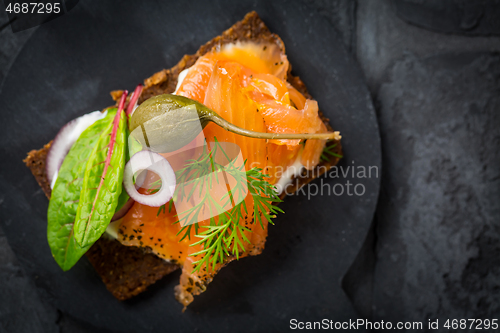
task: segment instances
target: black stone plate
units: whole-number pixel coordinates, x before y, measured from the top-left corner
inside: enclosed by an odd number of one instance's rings
[[[372,178],[360,178],[346,167],[372,166],[380,169],[380,142],[375,113],[360,70],[343,46],[332,25],[315,11],[299,1],[283,3],[264,1],[168,1],[158,2],[126,1],[120,2],[83,1],[67,14],[40,27],[26,44],[5,79],[0,97],[1,125],[0,223],[12,247],[28,274],[32,276],[41,294],[63,312],[97,327],[121,331],[235,331],[281,331],[288,328],[290,319],[309,321],[324,319],[345,320],[356,318],[356,314],[340,285],[343,276],[359,251],[372,219],[379,190],[379,180],[372,169]],[[185,54],[194,53],[199,46],[225,30],[251,10],[256,10],[272,31],[282,36],[295,73],[302,78],[335,128],[342,132],[345,156],[340,165],[349,174],[315,180],[315,184],[322,185],[324,193],[310,198],[303,194],[287,198],[281,207],[286,211],[270,229],[266,248],[262,255],[232,263],[220,273],[206,291],[182,314],[182,306],[175,301],[173,293],[179,274],[174,273],[131,301],[118,302],[107,290],[85,257],[69,272],[63,273],[52,258],[46,239],[46,213],[48,201],[22,160],[30,149],[38,149],[53,138],[61,126],[79,115],[108,106],[111,102],[108,92],[114,89],[133,89],[135,85],[158,70],[171,67]],[[347,182],[364,185],[364,194],[360,196],[347,194]],[[337,194],[344,187],[343,195],[326,194],[327,186],[336,185]]]

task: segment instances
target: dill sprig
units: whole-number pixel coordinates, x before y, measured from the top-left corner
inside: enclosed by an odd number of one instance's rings
[[[327,161],[329,160],[331,156],[339,158],[342,158],[343,156],[334,152],[334,148],[338,145],[336,143],[334,144],[328,144],[332,141],[329,140],[325,146],[324,150],[323,150],[321,155],[320,158],[321,161]]]
[[[254,212],[252,224],[259,223],[263,229],[265,220],[273,225],[272,219],[279,213],[284,212],[274,204],[282,201],[277,195],[275,187],[266,180],[269,176],[262,173],[262,169],[255,168],[245,171],[244,165],[238,165],[227,156],[220,144],[215,137],[213,146],[209,152],[207,146],[198,159],[188,160],[184,168],[176,172],[177,186],[173,199],[169,204],[169,212],[174,201],[181,200],[190,200],[197,190],[197,203],[189,209],[177,215],[178,219],[175,223],[180,223],[182,227],[178,234],[182,234],[181,240],[190,237],[193,227],[195,236],[198,240],[190,246],[203,245],[203,250],[189,255],[202,257],[193,263],[194,267],[193,273],[200,270],[204,266],[213,268],[230,256],[239,258],[245,250],[245,243],[251,244],[245,233],[253,231],[246,226],[245,218],[248,214],[248,208],[245,200],[240,200],[233,206],[234,198],[243,198],[248,194],[252,195]],[[218,180],[221,172],[226,174],[234,179],[233,186],[218,202],[210,195],[210,191]],[[200,214],[208,207],[212,210],[209,225],[199,226]],[[223,153],[228,163],[224,166],[216,162],[215,157],[218,152]],[[165,205],[158,209],[158,215],[166,210]]]
[[[238,259],[245,250],[243,242],[250,243],[244,232],[246,231],[250,232],[252,230],[241,224],[244,219],[244,214],[248,214],[248,210],[244,199],[230,210],[218,215],[217,219],[211,218],[209,226],[201,226],[204,230],[195,236],[201,239],[190,246],[203,244],[203,250],[190,255],[193,256],[203,255],[202,258],[194,262],[194,272],[198,271],[202,266],[206,266],[208,271],[210,266],[214,267],[219,263],[223,263],[225,258],[232,255]],[[240,184],[245,180],[248,187],[248,192],[253,196],[254,212],[253,224],[259,223],[264,230],[263,219],[270,223],[274,224],[272,220],[278,212],[283,213],[283,211],[272,203],[282,202],[277,195],[273,185],[265,180],[268,176],[263,174],[261,169],[255,168],[247,171],[239,170],[230,170],[226,171],[233,176],[241,177],[241,181],[236,182]]]

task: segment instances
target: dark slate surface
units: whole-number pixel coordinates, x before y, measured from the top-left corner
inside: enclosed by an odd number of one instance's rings
[[[500,316],[500,219],[500,112],[500,54],[482,53],[445,54],[423,59],[409,55],[394,65],[389,74],[389,82],[382,85],[377,97],[380,104],[380,125],[384,144],[383,161],[385,169],[377,216],[378,220],[377,262],[375,272],[373,302],[375,318],[387,320],[417,320],[459,318],[494,318]]]
[[[0,30],[0,41],[1,45],[0,50],[0,90],[3,83],[5,76],[18,54],[24,44],[36,29],[32,29],[14,34],[8,24],[8,17],[3,10],[0,13],[0,27],[4,28]]]
[[[368,0],[357,0],[356,28],[357,26],[355,54],[364,73],[370,90],[375,97],[381,84],[387,81],[390,68],[406,54],[410,53],[420,58],[431,56],[438,54],[472,52],[485,52],[500,51],[499,37],[491,36],[479,36],[475,37],[438,33],[409,24],[399,17],[391,0],[372,1]]]
[[[454,0],[443,0],[439,1],[425,0],[418,1],[412,0],[393,0],[394,5],[399,16],[409,23],[437,32],[459,34],[474,36],[483,35],[500,35],[500,1],[496,0],[476,0],[472,1]]]
[[[498,130],[499,62],[500,39],[493,37],[468,37],[438,33],[405,22],[389,0],[334,1],[307,0],[342,33],[344,42],[352,49],[364,72],[378,112],[382,135],[384,163],[382,188],[374,232],[370,234],[365,245],[341,283],[360,315],[374,319],[409,320],[423,321],[427,318],[499,317],[499,237],[500,203],[498,167],[499,134]],[[28,329],[34,332],[95,332],[94,328],[65,315],[59,315],[36,294],[33,284],[25,275],[0,233],[0,276],[0,332],[22,332]],[[13,35],[0,31],[0,72],[4,75],[18,52],[20,34]]]
[[[11,249],[8,245],[6,237],[0,229],[0,282],[1,280],[0,289],[0,332],[58,332],[56,323],[58,316],[57,311],[45,300],[40,297],[33,281],[24,272]],[[26,317],[26,321],[21,319]]]
[[[499,137],[498,103],[500,70],[498,63],[499,37],[468,37],[440,34],[410,25],[400,19],[390,1],[358,1],[357,24],[357,56],[364,71],[378,112],[383,146],[383,168],[382,189],[376,216],[376,231],[365,245],[365,249],[374,245],[375,249],[360,254],[350,274],[362,275],[365,282],[361,287],[346,289],[354,300],[365,299],[371,296],[371,308],[358,301],[358,311],[366,316],[379,320],[414,320],[486,317],[494,318],[500,314],[498,296],[498,224],[500,220],[499,208],[498,159]],[[369,268],[374,260],[375,268],[373,276]]]

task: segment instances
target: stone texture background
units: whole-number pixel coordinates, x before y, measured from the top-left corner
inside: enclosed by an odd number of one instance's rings
[[[498,318],[500,313],[500,52],[499,23],[490,17],[500,17],[498,1],[490,1],[486,13],[484,1],[447,0],[439,3],[423,0],[302,0],[327,18],[342,36],[345,46],[357,60],[363,71],[377,111],[382,140],[383,158],[382,187],[377,211],[372,229],[361,252],[342,282],[344,289],[353,302],[361,317],[392,321],[461,318]],[[53,308],[39,297],[33,281],[27,278],[0,229],[0,332],[99,332],[94,328],[76,321]],[[0,87],[18,53],[34,29],[12,34],[3,6],[0,8]],[[433,8],[443,20],[437,27],[428,28]]]

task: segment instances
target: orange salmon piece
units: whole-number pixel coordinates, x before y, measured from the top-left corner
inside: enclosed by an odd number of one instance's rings
[[[216,55],[212,53],[209,53],[204,56],[199,58],[196,62],[188,71],[181,85],[177,91],[177,95],[187,97],[195,100],[203,104],[205,98],[205,94],[211,75],[214,66],[217,60]]]
[[[150,207],[136,202],[122,219],[119,226],[118,237],[119,241],[124,245],[130,246],[147,247],[151,248],[152,252],[164,259],[178,263],[182,265],[186,258],[188,253],[189,243],[187,239],[180,241],[181,236],[176,236],[180,229],[180,224],[173,224],[177,221],[175,209],[174,207],[170,213],[167,206],[165,214],[161,213],[157,217],[158,207]]]

